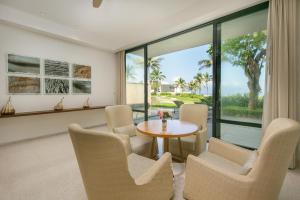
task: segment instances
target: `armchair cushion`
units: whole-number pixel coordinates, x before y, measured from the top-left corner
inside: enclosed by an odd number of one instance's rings
[[[150,137],[139,135],[136,136],[128,138],[130,139],[130,141],[132,152],[136,153],[140,155],[142,155],[149,156],[150,154],[151,146],[152,142],[152,138]]]
[[[242,167],[242,171],[239,173],[242,175],[247,175],[253,167],[255,162],[257,159],[258,154],[257,151],[253,151],[253,153],[252,151],[248,159],[244,164]]]
[[[221,170],[223,171],[227,171],[236,174],[240,174],[243,170],[243,166],[240,165],[236,163],[229,160],[225,159],[222,157],[212,153],[208,152],[203,152],[197,157],[199,158],[204,162],[209,163],[209,165],[212,165],[217,167]]]
[[[248,159],[250,156],[252,151],[249,150],[232,144],[228,143],[216,138],[210,138],[208,147],[208,151],[219,156],[241,165],[245,164],[245,163]]]
[[[122,134],[129,135],[131,137],[136,135],[136,126],[135,128],[134,124],[130,124],[130,125],[123,126],[115,128],[113,128],[113,132],[118,134]]]
[[[194,155],[196,146],[195,142],[196,138],[195,134],[190,136],[185,137],[181,137],[181,141],[183,150],[184,157],[187,157],[192,151]],[[173,155],[180,156],[180,152],[178,146],[178,138],[170,138],[169,141],[170,148]]]
[[[128,166],[129,172],[133,179],[135,179],[139,177],[143,174],[150,168],[155,164],[155,161],[151,159],[141,156],[138,155],[134,153],[131,153],[127,158],[128,162]]]

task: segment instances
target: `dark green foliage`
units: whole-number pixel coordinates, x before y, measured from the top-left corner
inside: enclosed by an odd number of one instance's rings
[[[233,106],[248,107],[249,98],[249,94],[235,94],[237,95],[226,96],[222,97],[221,100],[221,104],[223,107],[228,106]],[[263,99],[261,96],[259,99],[258,97],[256,104],[257,104],[257,108],[262,108],[263,106]]]
[[[221,111],[223,116],[224,115],[238,117],[258,118],[260,118],[262,117],[262,111],[261,107],[260,109],[251,110],[247,107],[231,106],[224,106]]]

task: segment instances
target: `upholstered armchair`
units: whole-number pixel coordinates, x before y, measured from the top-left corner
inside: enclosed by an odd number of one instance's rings
[[[171,166],[171,157],[170,153],[166,153],[157,161],[152,160],[133,153],[126,155],[126,149],[120,135],[115,134],[103,133],[91,130],[83,129],[78,125],[74,124],[69,126],[69,131],[77,159],[86,192],[89,200],[100,200],[98,199],[113,200],[119,199],[126,200],[150,200],[154,199],[159,200],[165,200],[170,199],[173,195],[173,176]]]
[[[136,130],[133,119],[133,115],[131,107],[128,105],[117,105],[115,106],[109,106],[105,108],[107,123],[108,126],[111,131],[116,134],[124,134],[129,136],[129,139],[132,151],[134,153],[148,157],[152,156],[151,153],[152,138],[148,136],[144,135]],[[157,147],[157,142],[156,145]]]
[[[191,200],[253,200],[272,200],[277,199],[291,159],[300,135],[300,124],[290,119],[281,118],[275,120],[267,127],[259,149],[256,151],[250,151],[214,138],[210,138],[208,152],[201,153],[199,157],[191,155],[187,159],[185,184],[184,191],[184,198]]]
[[[193,123],[199,126],[201,128],[198,132],[191,136],[186,137],[182,137],[181,139],[183,154],[184,158],[185,158],[190,154],[194,155],[198,155],[206,149],[206,145],[208,137],[207,130],[208,107],[207,105],[203,104],[183,104],[180,106],[179,113],[179,118],[181,121],[185,121]],[[170,139],[170,146],[169,148],[171,153],[176,156],[181,156],[180,154],[178,142],[177,138],[174,138]]]

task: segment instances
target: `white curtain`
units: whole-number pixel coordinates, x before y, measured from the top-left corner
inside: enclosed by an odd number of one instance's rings
[[[296,0],[270,0],[268,26],[268,41],[267,62],[266,81],[266,85],[263,120],[263,129],[265,129],[272,120],[279,117],[291,118],[297,120],[297,94],[300,88],[297,87],[297,73],[296,60],[297,56],[296,49]],[[295,167],[293,164],[291,167]]]
[[[121,51],[116,54],[117,58],[117,71],[116,96],[116,104],[126,104],[126,77],[125,60],[125,51]]]

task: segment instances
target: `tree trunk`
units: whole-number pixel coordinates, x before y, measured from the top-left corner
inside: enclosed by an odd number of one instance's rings
[[[248,83],[247,83],[249,90],[249,97],[248,108],[249,110],[253,110],[256,109],[258,100],[258,95],[261,89],[259,84],[259,80],[261,72],[260,71],[257,63],[256,62],[252,62],[248,68],[248,70],[246,74],[248,78]]]
[[[206,84],[207,94],[208,97],[208,84]]]
[[[249,92],[249,96],[248,109],[251,110],[255,110],[257,105],[256,104],[258,99],[258,95],[255,88],[256,88],[254,81],[255,80],[249,80],[248,83]]]

